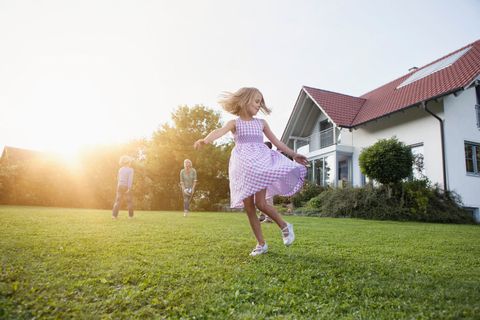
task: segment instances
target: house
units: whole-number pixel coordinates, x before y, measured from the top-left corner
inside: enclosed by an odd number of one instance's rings
[[[306,155],[310,163],[308,174],[308,180],[321,185],[341,186],[347,183],[356,186],[363,186],[367,181],[359,169],[359,156],[363,149],[373,144],[380,139],[394,137],[411,147],[412,151],[421,162],[417,169],[416,175],[424,175],[444,189],[454,191],[460,195],[465,207],[471,210],[478,220],[480,217],[480,39],[420,68],[414,68],[401,77],[358,97],[305,86],[301,90],[282,136],[281,140],[294,150]]]
[[[46,157],[46,155],[38,151],[31,150],[8,146],[5,146],[0,157],[0,164],[11,165],[21,163],[29,162],[40,159]]]

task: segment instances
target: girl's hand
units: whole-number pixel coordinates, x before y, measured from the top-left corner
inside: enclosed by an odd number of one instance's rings
[[[308,166],[309,163],[306,157],[303,155],[296,153],[292,156],[293,160],[300,164],[305,165],[303,166]]]
[[[202,147],[203,144],[207,144],[209,143],[204,140],[206,139],[201,139],[197,140],[194,144],[194,149],[198,149]]]

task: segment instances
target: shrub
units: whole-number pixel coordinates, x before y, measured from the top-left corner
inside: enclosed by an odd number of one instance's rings
[[[407,182],[402,184],[404,192],[405,206],[408,207],[413,220],[433,222],[462,223],[474,223],[474,220],[470,213],[463,208],[461,199],[459,195],[452,191],[444,191],[437,185],[431,186],[430,180],[424,179]]]
[[[455,193],[442,191],[438,186],[430,186],[428,181],[419,180],[411,182],[401,183],[400,191],[390,196],[388,189],[384,187],[375,188],[371,186],[357,188],[349,187],[341,189],[329,189],[310,199],[304,208],[295,210],[295,214],[337,217],[349,217],[384,220],[392,220],[455,223],[474,223],[473,217],[461,207],[461,201]]]
[[[364,149],[359,156],[359,163],[362,173],[371,178],[376,180],[381,183],[387,185],[394,184],[400,182],[401,180],[410,176],[412,172],[412,167],[414,159],[410,148],[395,138],[389,139],[381,139],[370,147]]]
[[[305,205],[310,199],[318,195],[323,191],[327,189],[323,187],[307,181],[304,185],[301,191],[295,194],[294,196],[290,197],[294,207],[301,207]]]

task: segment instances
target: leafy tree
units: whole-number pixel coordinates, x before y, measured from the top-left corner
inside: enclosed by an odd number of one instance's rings
[[[403,143],[399,141],[394,137],[389,139],[381,139],[371,146],[363,150],[360,155],[359,160],[360,168],[363,174],[385,185],[391,185],[399,182],[412,174],[412,166],[414,159],[410,148]]]
[[[112,207],[116,191],[117,175],[119,167],[119,158],[123,155],[129,155],[134,158],[133,167],[135,171],[133,188],[135,208],[139,209],[143,209],[144,184],[145,178],[143,167],[143,160],[142,153],[149,143],[145,140],[135,140],[128,143],[111,146],[97,146],[84,149],[81,154],[81,166],[76,173],[75,182],[76,193],[80,201],[77,205],[80,206],[93,207],[107,209]]]
[[[197,105],[191,108],[187,106],[179,106],[172,114],[172,124],[165,123],[154,133],[149,146],[146,151],[146,161],[145,168],[150,187],[147,196],[151,201],[151,209],[180,209],[182,204],[182,197],[179,185],[179,173],[183,166],[183,160],[187,158],[193,161],[193,166],[197,171],[198,181],[192,204],[195,210],[210,210],[215,209],[215,205],[222,200],[228,198],[228,158],[233,143],[228,143],[218,146],[207,146],[197,151],[193,149],[193,143],[198,139],[205,136],[211,131],[221,126],[220,113],[201,105]]]
[[[193,150],[193,142],[221,126],[220,114],[203,106],[198,105],[192,108],[185,106],[178,107],[172,114],[172,124],[166,123],[154,132],[151,140],[139,140],[119,145],[90,147],[81,151],[79,165],[74,167],[70,166],[53,156],[46,154],[39,154],[14,163],[0,161],[0,204],[8,204],[100,208],[111,208],[115,194],[119,157],[125,153],[136,158],[133,164],[135,174],[133,190],[136,209],[178,209],[183,205],[179,184],[179,174],[185,158],[191,159],[197,171],[199,181],[192,208],[198,210],[211,210],[216,208],[216,204],[229,198],[228,189],[228,158],[233,145],[230,141],[217,146],[209,145],[199,151]]]

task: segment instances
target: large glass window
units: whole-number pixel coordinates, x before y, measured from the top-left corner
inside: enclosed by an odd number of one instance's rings
[[[314,160],[315,172],[315,183],[318,185],[324,185],[323,182],[324,164],[324,160],[325,159],[322,158]]]
[[[307,181],[313,181],[313,161],[309,161],[309,165],[307,167]]]
[[[480,175],[480,144],[471,142],[465,142],[465,154],[466,172],[471,174]]]
[[[333,160],[334,158],[332,154],[331,156],[324,157],[317,159],[315,159],[313,164],[314,168],[314,182],[318,185],[324,186],[333,185],[334,179],[332,170],[333,166]]]
[[[422,179],[426,177],[425,169],[424,164],[424,148],[423,144],[419,144],[411,146],[411,151],[413,155],[414,159],[414,161],[412,171],[412,179]]]
[[[324,166],[324,184],[322,184],[326,186],[328,185],[333,186],[335,182],[335,171],[331,171],[335,169],[335,159],[334,155],[331,155],[324,158],[325,165]]]

